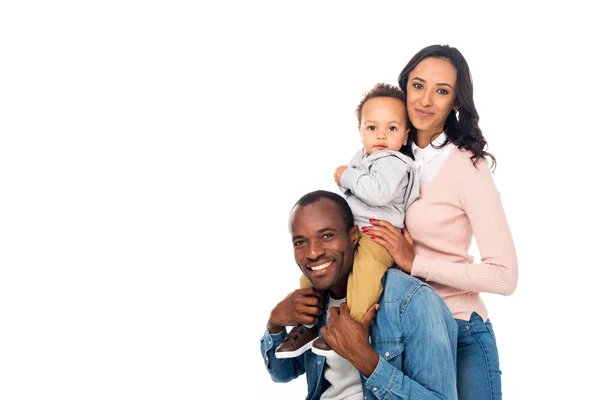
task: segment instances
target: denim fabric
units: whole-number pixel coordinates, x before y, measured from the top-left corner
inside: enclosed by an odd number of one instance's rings
[[[490,321],[483,322],[482,318],[474,311],[469,321],[457,320],[458,328],[457,371],[458,396],[460,400],[498,400],[502,398],[501,387],[501,372],[499,368],[499,359],[495,335]]]
[[[430,286],[396,269],[389,269],[382,281],[384,289],[379,301],[380,308],[370,329],[372,347],[380,355],[378,365],[370,377],[361,376],[364,399],[457,399],[456,384],[456,359],[457,325],[445,303]],[[309,350],[299,357],[291,359],[277,359],[274,354],[277,347],[285,339],[286,331],[271,336],[266,329],[261,342],[261,351],[265,365],[273,380],[277,382],[287,382],[306,373],[308,392],[306,399],[319,399],[329,383],[323,377],[325,357],[316,355]],[[320,318],[319,328],[327,322],[325,312]],[[325,306],[329,300],[325,296]]]

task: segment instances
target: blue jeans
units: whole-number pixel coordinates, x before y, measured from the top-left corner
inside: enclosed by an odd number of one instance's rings
[[[495,336],[492,325],[488,319],[485,323],[478,314],[473,312],[469,321],[456,319],[458,326],[457,371],[458,400],[498,400],[502,398],[501,387],[501,372],[499,368],[499,359]]]

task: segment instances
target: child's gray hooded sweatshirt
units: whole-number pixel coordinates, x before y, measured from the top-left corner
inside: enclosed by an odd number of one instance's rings
[[[416,176],[416,166],[413,160],[398,151],[382,150],[367,156],[363,148],[353,158],[340,178],[341,188],[352,210],[356,225],[360,227],[372,225],[368,219],[378,219],[386,221],[392,224],[398,229],[403,228],[406,209],[419,197],[418,180]]]

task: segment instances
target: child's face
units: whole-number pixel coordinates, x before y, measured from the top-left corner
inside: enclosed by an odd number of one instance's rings
[[[406,109],[404,103],[397,98],[387,97],[376,97],[368,100],[364,103],[359,128],[363,145],[365,150],[369,155],[380,150],[393,150],[398,151],[406,141],[409,128],[408,129]]]

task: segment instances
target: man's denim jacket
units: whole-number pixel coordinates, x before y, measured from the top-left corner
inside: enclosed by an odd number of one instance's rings
[[[396,269],[389,269],[382,281],[384,289],[379,301],[380,307],[370,328],[370,336],[372,347],[379,355],[378,365],[370,377],[361,376],[364,399],[457,399],[456,382],[456,365],[457,325],[449,310],[437,293],[427,284]],[[310,350],[295,358],[287,359],[276,359],[275,350],[283,341],[286,335],[285,329],[280,333],[270,335],[267,328],[261,341],[261,350],[265,365],[274,382],[288,382],[305,373],[308,386],[308,395],[305,399],[318,399],[330,384],[324,378],[325,357],[316,355]],[[319,328],[326,323],[326,305],[319,321]],[[324,303],[328,302],[327,296]]]

